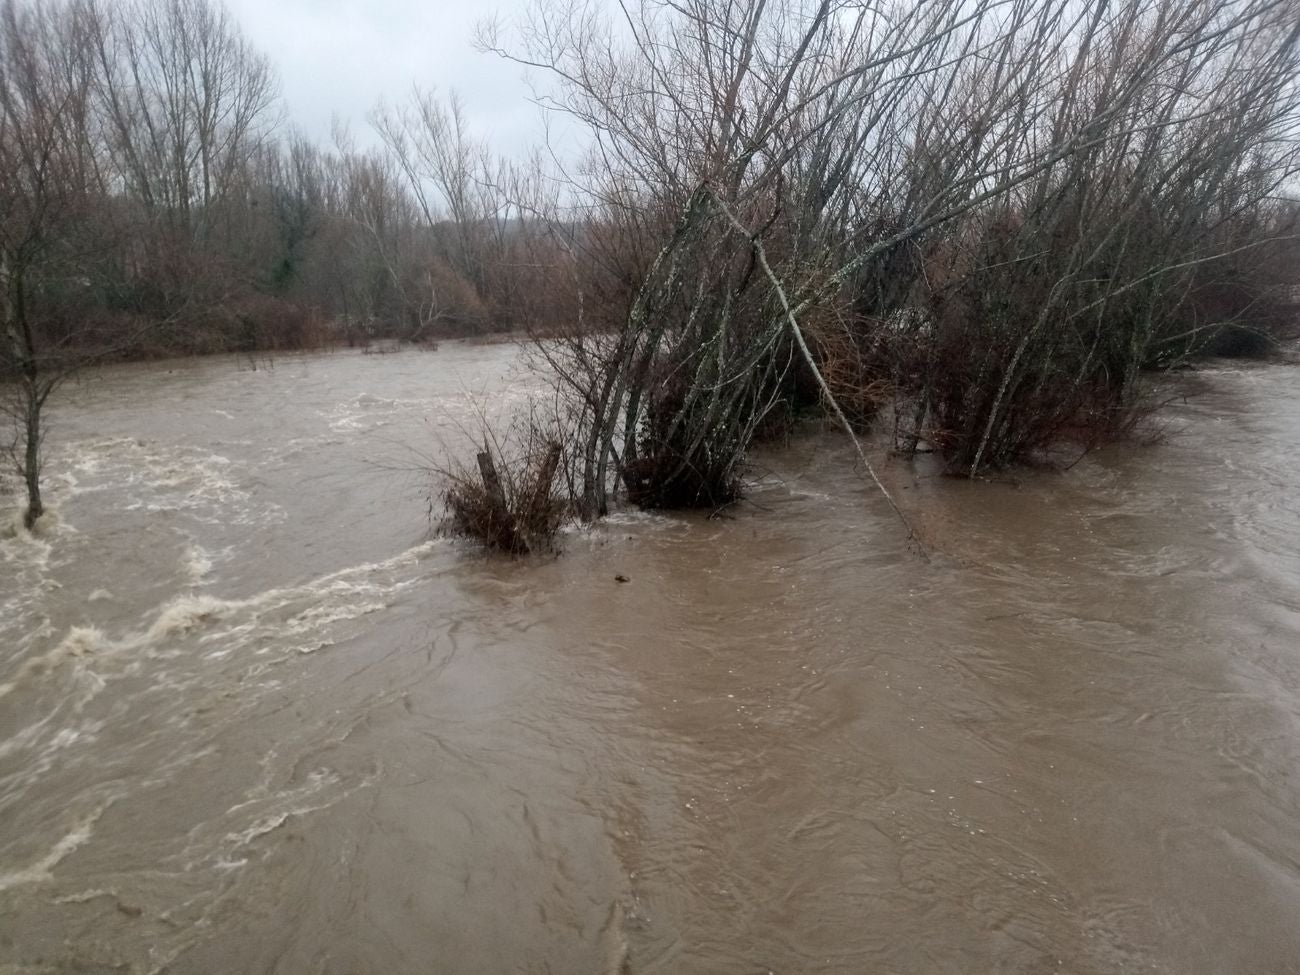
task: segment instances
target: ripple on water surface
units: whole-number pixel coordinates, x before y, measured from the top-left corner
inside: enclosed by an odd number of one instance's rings
[[[114,370],[70,393],[54,417],[48,483],[54,514],[34,532],[0,532],[0,964],[21,970],[250,971],[967,972],[1288,972],[1300,954],[1298,727],[1300,720],[1300,509],[1291,472],[1300,466],[1300,414],[1287,368],[1250,369],[1203,377],[1164,447],[1105,450],[1066,473],[973,485],[890,464],[890,486],[943,550],[931,565],[913,558],[838,437],[813,435],[765,457],[748,501],[714,517],[626,513],[564,536],[561,558],[514,563],[488,559],[459,543],[425,541],[427,490],[417,459],[474,420],[476,393],[501,387],[523,397],[511,350],[448,346],[434,354],[289,358],[253,372],[230,360]]]

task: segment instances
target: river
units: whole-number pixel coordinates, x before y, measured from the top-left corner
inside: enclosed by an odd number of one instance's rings
[[[51,417],[47,483],[55,512],[37,538],[9,530],[0,548],[0,971],[231,973],[1163,973],[1300,972],[1300,400],[1292,367],[1215,368],[1181,380],[1162,445],[1110,447],[1062,473],[1028,472],[994,483],[969,483],[892,463],[889,482],[937,549],[929,563],[909,552],[887,506],[866,487],[842,436],[814,433],[760,458],[747,501],[725,517],[626,514],[564,536],[560,557],[509,563],[430,534],[422,461],[460,439],[479,401],[518,403],[530,385],[509,348],[448,345],[438,352],[210,360],[106,368],[63,390]]]

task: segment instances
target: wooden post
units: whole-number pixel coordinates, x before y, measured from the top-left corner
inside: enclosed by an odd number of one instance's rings
[[[492,455],[488,449],[477,453],[477,460],[485,489],[492,507],[504,516],[507,512],[505,496]]]
[[[539,470],[537,479],[527,513],[527,526],[531,527],[542,513],[550,501],[551,487],[559,465],[562,449],[560,443],[552,442],[548,446],[546,455]]]

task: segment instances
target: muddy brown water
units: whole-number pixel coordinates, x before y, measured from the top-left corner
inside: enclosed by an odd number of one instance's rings
[[[814,434],[764,458],[746,503],[727,520],[625,514],[565,538],[559,559],[505,564],[427,534],[425,486],[410,451],[437,452],[473,414],[472,393],[512,403],[528,388],[509,349],[460,347],[435,352],[150,365],[107,370],[66,391],[53,417],[47,478],[58,515],[40,536],[0,540],[0,969],[7,972],[650,973],[1283,973],[1300,971],[1300,372],[1281,366],[1206,371],[1168,413],[1165,445],[1100,451],[1064,474],[1025,474],[1012,483],[972,484],[892,467],[895,490],[943,551],[930,565],[909,555],[886,507],[865,488],[842,438]]]

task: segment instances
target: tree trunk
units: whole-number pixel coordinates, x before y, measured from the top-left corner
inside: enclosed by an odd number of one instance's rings
[[[23,449],[20,457],[16,450],[13,458],[24,478],[28,501],[23,524],[30,530],[44,513],[40,484],[41,411],[43,406],[34,341],[26,315],[23,275],[20,268],[15,268],[9,253],[0,250],[0,322],[13,364],[21,377],[20,401],[18,405],[23,421]]]
[[[25,452],[22,466],[27,490],[28,504],[24,517],[24,526],[30,530],[44,513],[40,482],[40,459],[39,452],[41,440],[40,422],[41,418],[41,405],[39,391],[33,382],[24,382],[24,388]]]

